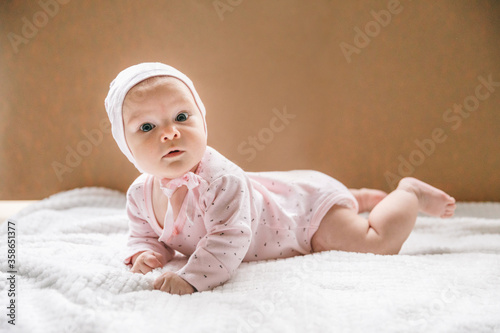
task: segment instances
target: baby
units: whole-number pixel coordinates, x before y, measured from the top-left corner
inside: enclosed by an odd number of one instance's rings
[[[246,172],[207,145],[207,125],[205,119],[205,108],[190,79],[176,69],[160,63],[143,63],[128,68],[121,72],[111,84],[105,104],[112,127],[112,134],[120,149],[142,174],[136,179],[127,192],[127,211],[130,229],[126,262],[133,272],[147,273],[166,264],[177,251],[189,257],[187,264],[176,272],[165,272],[154,281],[154,288],[174,294],[185,294],[213,289],[230,279],[242,261],[262,260],[289,257],[316,252],[334,250],[381,254],[397,254],[412,230],[419,212],[445,218],[453,216],[456,200],[442,191],[414,178],[403,178],[396,189],[388,195],[384,192],[370,189],[350,190],[333,178],[315,171],[264,172],[260,173]],[[371,211],[367,219],[357,214],[365,211]]]

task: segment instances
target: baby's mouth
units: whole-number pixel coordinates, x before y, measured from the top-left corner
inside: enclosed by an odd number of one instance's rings
[[[173,157],[181,155],[183,152],[184,151],[177,150],[173,150],[169,152],[163,157]]]

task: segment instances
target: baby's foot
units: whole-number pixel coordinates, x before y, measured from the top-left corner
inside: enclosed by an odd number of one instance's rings
[[[456,207],[455,203],[455,199],[444,192],[426,183],[411,177],[405,177],[399,183],[398,188],[416,194],[419,201],[419,209],[423,212],[433,216],[438,216],[442,218],[447,218],[452,217]]]
[[[368,212],[372,210],[379,202],[387,196],[386,192],[379,190],[362,188],[360,189],[350,189],[351,193],[353,194],[357,201],[359,206],[359,213]]]

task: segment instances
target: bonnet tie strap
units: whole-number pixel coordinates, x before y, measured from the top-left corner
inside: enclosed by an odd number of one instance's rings
[[[195,200],[196,200],[193,189],[199,186],[203,179],[202,177],[192,172],[188,172],[181,177],[170,180],[164,179],[160,180],[160,188],[164,194],[168,197],[168,210],[172,210],[170,200],[173,194],[179,187],[186,186],[188,190],[187,194],[187,204],[182,206],[185,208],[180,210],[176,220],[172,222],[174,223],[171,235],[167,241],[170,241],[172,237],[176,236],[183,230],[186,220],[193,226],[193,216],[195,212]]]

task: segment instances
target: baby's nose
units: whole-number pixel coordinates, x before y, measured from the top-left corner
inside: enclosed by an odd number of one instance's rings
[[[166,126],[163,131],[162,134],[161,141],[163,142],[175,139],[180,137],[180,133],[176,127],[174,126]]]

